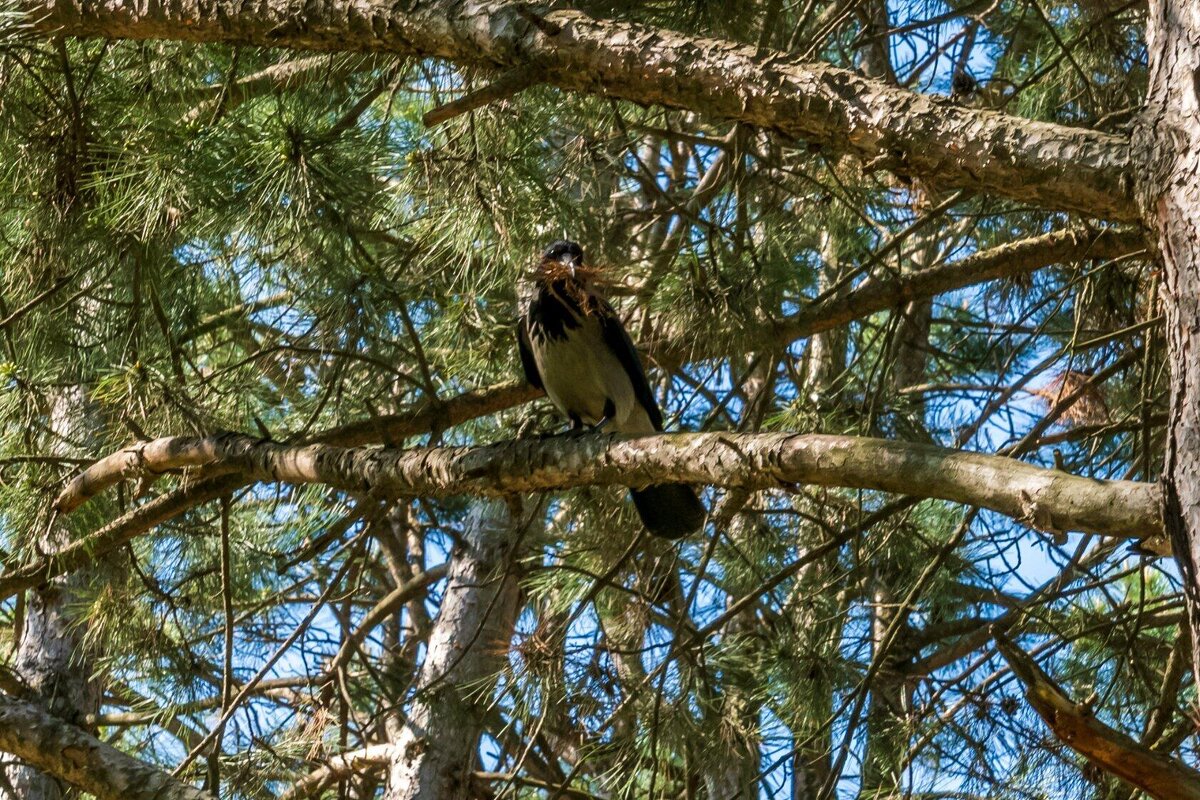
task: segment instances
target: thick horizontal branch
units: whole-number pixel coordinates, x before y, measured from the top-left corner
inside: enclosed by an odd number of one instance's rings
[[[996,635],[997,648],[1025,687],[1027,700],[1060,740],[1101,768],[1158,800],[1200,800],[1200,773],[1181,762],[1141,744],[1132,738],[1098,720],[1089,706],[1073,702],[1037,664],[1031,657],[1003,635]]]
[[[483,447],[448,447],[407,450],[278,445],[235,434],[203,438],[173,437],[137,444],[98,461],[66,487],[57,502],[61,508],[72,508],[96,492],[142,473],[185,468],[217,469],[258,481],[325,484],[340,489],[389,496],[495,495],[596,485],[641,486],[669,481],[752,489],[812,485],[878,490],[953,501],[992,510],[1046,531],[1076,530],[1125,537],[1142,537],[1161,530],[1158,489],[1156,484],[1083,478],[1001,457],[879,439],[788,433],[751,434],[711,433],[662,435],[632,439],[595,435],[512,441]]]
[[[90,563],[96,558],[126,544],[137,536],[197,506],[238,490],[255,480],[237,473],[224,473],[218,468],[203,477],[131,510],[85,537],[56,552],[44,555],[0,577],[0,598],[11,597],[14,593],[39,585],[55,575],[65,574]],[[348,447],[364,444],[399,442],[405,438],[435,432],[524,403],[541,395],[540,391],[520,381],[467,392],[437,403],[424,401],[395,414],[384,415],[329,429],[307,438],[306,442],[319,442]],[[61,513],[74,507],[64,496],[57,508]]]
[[[1121,220],[1136,220],[1127,138],[969,108],[874,81],[852,72],[729,41],[689,36],[663,29],[591,17],[566,9],[536,18],[525,3],[447,0],[416,5],[352,0],[271,0],[248,4],[231,0],[148,0],[136,3],[71,0],[19,0],[40,34],[117,39],[156,39],[288,47],[311,51],[378,52],[441,58],[463,65],[504,70],[532,68],[549,84],[565,89],[690,110],[707,116],[745,122],[842,153],[858,156],[875,166],[930,180],[942,188],[967,188],[1042,206]]]
[[[1068,263],[1086,258],[1114,258],[1136,252],[1143,244],[1139,233],[1111,230],[1095,233],[1072,229],[983,250],[966,258],[910,274],[870,280],[850,292],[814,304],[774,324],[770,336],[782,344],[897,305],[988,280],[1029,272],[1056,263]],[[236,476],[210,476],[135,508],[79,542],[0,577],[0,597],[37,585],[51,576],[73,570],[159,524],[199,504],[240,488],[253,479]],[[439,403],[422,402],[400,412],[350,423],[309,437],[304,442],[351,447],[381,443],[401,443],[405,438],[445,429],[528,402],[543,393],[521,381],[469,391]],[[91,487],[92,476],[106,471],[95,467],[78,478],[58,500],[58,510],[67,512],[107,485]],[[697,356],[680,343],[668,341],[650,344],[650,357],[661,363],[675,363]]]
[[[127,755],[78,728],[50,715],[37,705],[7,698],[0,698],[0,751],[12,754],[40,770],[103,800],[214,800],[212,795],[181,782],[152,766]]]
[[[446,402],[426,402],[402,412],[370,418],[329,429],[306,438],[303,443],[324,443],[347,447],[369,444],[397,442],[409,437],[438,431],[527,402],[541,395],[541,391],[525,383],[516,382],[463,393]],[[95,465],[76,477],[56,501],[55,510],[66,513],[107,485],[91,488],[89,475],[106,473],[104,467]],[[139,470],[141,477],[153,477],[153,473],[165,471],[179,467],[156,468],[153,463],[166,463],[156,461]],[[206,501],[215,495],[198,484],[191,491]],[[222,493],[235,490],[238,486],[226,480],[220,483]],[[220,470],[210,470],[207,478],[216,479]]]

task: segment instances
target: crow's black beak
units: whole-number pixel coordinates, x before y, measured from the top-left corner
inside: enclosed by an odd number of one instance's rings
[[[559,258],[560,262],[567,267],[572,277],[576,277],[576,270],[578,265],[574,257],[569,254],[565,254]]]

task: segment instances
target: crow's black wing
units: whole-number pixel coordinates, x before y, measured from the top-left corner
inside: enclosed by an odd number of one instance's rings
[[[636,400],[643,407],[656,431],[661,431],[663,427],[662,415],[650,386],[639,356],[631,339],[613,308],[605,300],[596,297],[597,304],[594,312],[598,315],[604,340],[627,374],[633,388]]]
[[[544,391],[544,385],[535,360],[529,338],[527,322],[524,318],[519,318],[517,324],[517,334],[520,359],[526,380],[537,389]]]

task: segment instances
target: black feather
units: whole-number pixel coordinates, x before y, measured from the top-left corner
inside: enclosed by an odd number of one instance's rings
[[[635,398],[645,411],[656,431],[662,431],[663,427],[662,415],[650,385],[636,348],[613,308],[605,301],[599,300],[598,310],[604,340],[626,372],[633,388]]]
[[[531,338],[541,341],[566,338],[568,331],[580,327],[579,318],[582,314],[579,304],[571,297],[564,286],[559,286],[557,291],[541,288],[530,303],[526,316],[526,320],[529,327],[528,334]]]
[[[663,538],[678,539],[696,531],[703,525],[706,515],[705,509],[692,487],[684,484],[660,484],[629,491],[643,524],[650,533]]]
[[[517,335],[520,359],[526,380],[537,389],[544,390],[545,388],[533,354],[529,339],[529,334],[527,328],[527,320],[521,318],[517,325]]]

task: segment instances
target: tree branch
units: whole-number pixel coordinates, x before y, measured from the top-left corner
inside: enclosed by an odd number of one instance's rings
[[[1124,537],[1141,537],[1162,529],[1156,484],[1083,478],[1005,458],[911,443],[855,437],[784,433],[755,434],[709,433],[660,435],[633,439],[604,435],[511,441],[483,447],[451,447],[404,450],[371,448],[347,449],[321,445],[285,446],[231,433],[206,438],[171,437],[135,444],[98,461],[64,488],[55,505],[62,510],[74,508],[110,485],[146,473],[188,468],[234,472],[243,479],[273,482],[325,484],[338,489],[392,496],[500,495],[592,485],[642,486],[671,480],[756,490],[806,484],[886,491],[951,501],[989,509],[1047,531],[1075,530]]]
[[[54,576],[72,571],[93,562],[96,557],[120,547],[142,533],[197,506],[243,487],[255,479],[233,473],[207,476],[136,507],[85,537],[56,552],[45,555],[0,577],[0,598],[9,597],[19,591],[37,586]],[[401,412],[372,418],[329,429],[304,440],[346,446],[402,440],[407,437],[439,431],[528,401],[541,395],[540,391],[523,382],[514,382],[467,392],[444,401],[418,403]]]
[[[34,704],[0,697],[0,750],[14,755],[31,765],[102,800],[214,800],[212,795],[181,782],[150,765],[126,755],[82,730],[50,715]]]
[[[774,324],[770,337],[783,344],[909,301],[989,280],[1032,271],[1049,265],[1089,258],[1116,258],[1142,248],[1140,232],[1107,230],[1093,235],[1076,228],[1005,245],[997,246],[956,261],[906,275],[868,281],[849,293],[816,303]],[[242,487],[252,479],[236,476],[208,477],[133,509],[82,540],[0,577],[0,598],[41,583],[49,577],[73,570],[157,525],[197,505]],[[528,402],[543,394],[522,381],[469,391],[444,401],[418,403],[400,412],[349,423],[308,437],[305,442],[352,447],[370,444],[402,442],[405,438],[445,429]],[[659,363],[672,364],[696,357],[683,342],[669,340],[649,346],[650,356]],[[58,508],[65,513],[90,494],[85,473],[82,483],[60,497]]]
[[[1026,274],[1056,264],[1092,259],[1112,259],[1130,255],[1146,248],[1145,236],[1138,230],[1117,230],[1091,231],[1081,228],[1073,228],[988,248],[958,260],[862,283],[852,291],[809,306],[775,324],[772,332],[778,344],[785,345],[799,338],[832,329],[884,309],[902,307],[907,303],[928,299],[947,292],[992,280]]]
[[[541,396],[543,392],[522,381],[503,384],[465,392],[445,401],[422,402],[395,414],[384,415],[339,426],[308,437],[307,442],[351,447],[370,444],[399,442],[405,438],[444,430],[474,419],[496,413],[530,401]]]
[[[395,589],[379,601],[368,611],[355,629],[344,638],[336,654],[325,667],[323,671],[326,676],[331,676],[344,666],[360,647],[368,635],[391,615],[396,613],[408,602],[419,595],[432,584],[445,577],[449,569],[449,564],[442,564],[421,572]]]
[[[1060,740],[1104,770],[1159,800],[1200,800],[1200,773],[1179,761],[1140,744],[1130,737],[1098,720],[1089,706],[1072,702],[1034,660],[1005,636],[997,633],[995,639],[997,648],[1026,689],[1026,698]]]
[[[827,331],[878,312],[988,281],[1028,274],[1052,265],[1071,263],[1088,259],[1116,259],[1134,254],[1146,248],[1145,236],[1137,229],[1096,231],[1076,227],[989,248],[960,259],[909,272],[867,279],[847,293],[830,295],[772,323],[763,338],[779,347],[785,347],[796,340]],[[697,352],[687,336],[673,336],[650,344],[646,349],[651,358],[660,365],[675,365],[699,358],[722,354]]]
[[[1041,206],[1121,220],[1137,219],[1127,138],[967,108],[929,96],[892,87],[845,70],[730,41],[687,36],[664,29],[590,17],[578,11],[561,10],[533,19],[522,2],[442,0],[413,7],[356,0],[269,0],[251,4],[222,0],[150,0],[140,3],[92,3],[81,0],[21,0],[37,34],[116,39],[159,39],[285,47],[311,51],[381,52],[446,59],[461,65],[495,69],[532,68],[558,88],[690,110],[712,117],[740,121],[869,161],[870,166],[924,179],[942,189],[967,188]]]
[[[280,800],[296,800],[318,794],[343,778],[364,772],[383,772],[397,756],[397,746],[390,743],[372,745],[329,758],[325,765],[315,770],[302,778],[280,796]]]
[[[432,128],[453,118],[483,107],[497,101],[509,98],[538,83],[538,75],[536,70],[519,67],[498,75],[490,84],[431,110],[424,114],[422,122],[428,127]]]

